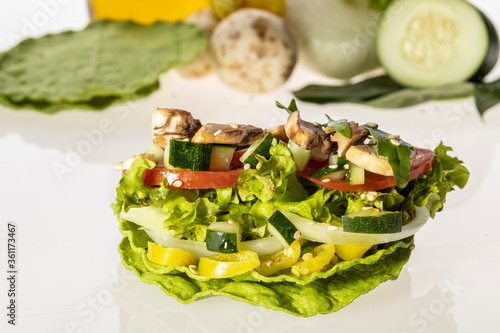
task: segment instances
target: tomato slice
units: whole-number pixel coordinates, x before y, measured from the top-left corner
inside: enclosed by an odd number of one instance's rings
[[[226,188],[229,187],[233,187],[241,171],[241,168],[227,171],[201,171],[179,170],[173,170],[156,167],[150,170],[146,169],[143,174],[143,180],[145,185],[160,185],[163,179],[166,178],[169,185],[176,188],[195,189]]]
[[[350,185],[346,180],[333,181],[326,183],[320,181],[314,178],[310,177],[310,174],[320,167],[321,167],[327,164],[326,162],[311,161],[304,170],[296,173],[297,175],[306,179],[320,186],[331,189],[350,192],[361,191],[373,191],[397,186],[394,177],[390,176],[384,176],[365,171],[365,183],[358,185]],[[411,168],[409,181],[413,180],[421,175],[431,168],[434,155],[434,151],[421,148],[415,148],[417,154]]]

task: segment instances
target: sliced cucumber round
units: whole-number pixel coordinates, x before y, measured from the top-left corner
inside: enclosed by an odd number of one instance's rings
[[[418,87],[433,87],[465,81],[472,78],[483,77],[492,69],[498,58],[498,38],[492,24],[477,9],[467,2],[462,0],[395,0],[387,9],[382,16],[377,33],[376,47],[379,61],[389,75],[396,81],[405,86]]]

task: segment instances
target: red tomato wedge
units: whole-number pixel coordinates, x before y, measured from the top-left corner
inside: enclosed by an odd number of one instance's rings
[[[333,181],[326,183],[320,181],[314,178],[310,177],[310,174],[320,167],[328,164],[324,162],[311,161],[303,171],[296,172],[297,176],[302,177],[320,186],[331,189],[350,192],[361,191],[373,191],[397,186],[394,177],[390,176],[384,176],[365,171],[365,183],[360,185],[350,185],[347,180]],[[421,175],[431,168],[434,155],[434,151],[421,148],[415,148],[417,154],[411,168],[409,181],[413,180]]]
[[[163,179],[166,178],[169,185],[176,188],[195,189],[225,188],[229,187],[233,187],[241,171],[241,168],[227,171],[201,171],[179,170],[173,170],[156,167],[150,170],[146,169],[143,174],[144,185],[160,185]]]

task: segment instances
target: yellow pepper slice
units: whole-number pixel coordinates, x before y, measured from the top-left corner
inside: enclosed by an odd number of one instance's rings
[[[252,8],[256,8],[265,10],[271,12],[280,16],[285,16],[286,12],[286,7],[285,0],[246,0],[246,6]]]
[[[239,251],[241,252],[227,254],[221,253],[216,254],[209,257],[204,257],[200,258],[198,266],[198,271],[201,276],[211,278],[226,278],[236,276],[252,270],[260,265],[260,261],[257,253],[250,251]]]
[[[366,251],[372,247],[372,245],[335,245],[335,250],[337,255],[341,258],[346,261],[349,261],[354,259],[361,258],[366,252]]]
[[[255,268],[256,271],[262,275],[268,276],[290,267],[297,262],[300,256],[301,248],[300,241],[296,240],[288,247],[274,254],[266,256],[261,257],[261,265]]]
[[[149,260],[158,264],[172,266],[186,266],[191,265],[195,263],[197,258],[195,255],[190,252],[181,249],[175,248],[167,248],[156,244],[152,242],[148,242],[148,251],[147,255]]]
[[[302,259],[297,263],[293,265],[291,270],[294,275],[298,277],[303,276],[309,275],[311,273],[319,271],[329,263],[335,254],[335,246],[332,244],[321,244],[313,249],[312,251],[307,253],[303,255]]]

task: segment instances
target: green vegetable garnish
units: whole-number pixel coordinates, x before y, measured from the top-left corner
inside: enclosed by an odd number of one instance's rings
[[[328,120],[328,125],[327,123],[328,128],[332,129],[338,132],[347,138],[351,138],[351,133],[349,125],[346,119],[335,120],[331,119],[328,115],[324,115],[326,116]]]
[[[380,156],[385,156],[391,166],[397,186],[400,188],[405,188],[409,181],[411,164],[410,157],[413,146],[397,138],[393,138],[387,133],[378,129],[370,127],[366,125],[361,126],[367,130],[368,130],[377,143],[377,154]]]
[[[285,110],[290,114],[291,114],[296,111],[298,111],[297,105],[296,104],[295,99],[292,99],[288,107],[287,107],[279,102],[277,101],[276,100],[276,105],[277,107]]]

